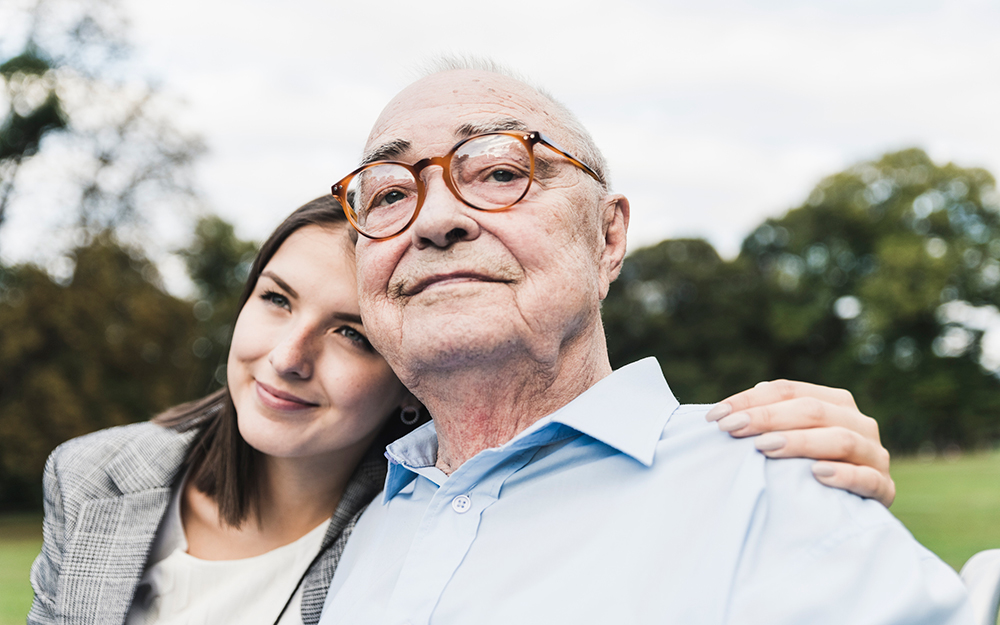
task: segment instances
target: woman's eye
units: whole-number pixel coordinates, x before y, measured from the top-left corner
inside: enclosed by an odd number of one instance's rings
[[[266,291],[260,295],[261,299],[269,303],[282,308],[290,310],[290,303],[287,297],[279,293],[272,291]]]
[[[341,334],[351,341],[356,343],[360,346],[367,350],[373,350],[372,347],[366,336],[356,329],[350,326],[343,326],[336,331]]]

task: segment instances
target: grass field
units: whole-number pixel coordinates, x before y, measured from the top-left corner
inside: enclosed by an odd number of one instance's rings
[[[908,458],[894,461],[892,471],[897,484],[897,498],[891,510],[907,526],[917,539],[958,570],[973,553],[990,548],[1000,548],[1000,451],[951,459],[940,458],[930,461]],[[30,565],[40,548],[40,517],[36,515],[0,516],[0,625],[23,624],[32,598],[28,577]]]
[[[981,550],[1000,547],[1000,451],[988,454],[975,454],[953,459],[938,459],[928,462],[909,458],[893,462],[892,473],[897,485],[897,498],[891,510],[910,530],[917,539],[958,570],[971,555]]]
[[[0,625],[23,624],[32,600],[32,593],[28,577],[31,564],[41,548],[41,515],[0,515]]]

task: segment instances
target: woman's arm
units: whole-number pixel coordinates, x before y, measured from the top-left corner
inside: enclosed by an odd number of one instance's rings
[[[48,458],[43,476],[44,498],[43,543],[41,552],[32,565],[30,577],[34,593],[34,599],[27,621],[28,625],[56,624],[55,597],[65,541],[65,520],[61,492],[56,469],[57,450]]]
[[[894,501],[895,485],[889,473],[890,453],[881,445],[876,421],[860,412],[850,392],[809,383],[778,380],[761,383],[751,389],[726,398],[706,415],[707,420],[718,421],[719,428],[738,438],[761,434],[754,443],[767,457],[778,458],[802,457],[821,460],[812,467],[817,480],[826,485],[850,491],[863,497],[876,499],[888,507]]]

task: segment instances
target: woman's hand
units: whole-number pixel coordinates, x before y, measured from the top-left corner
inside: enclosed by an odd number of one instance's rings
[[[718,421],[719,428],[737,438],[758,435],[755,446],[770,458],[805,457],[819,460],[812,469],[817,480],[826,485],[846,490],[864,497],[876,499],[888,507],[895,498],[895,485],[889,473],[890,455],[880,442],[877,422],[859,411],[851,392],[802,382],[778,380],[770,382],[762,382],[753,388],[729,397],[714,407],[705,417],[710,421]]]

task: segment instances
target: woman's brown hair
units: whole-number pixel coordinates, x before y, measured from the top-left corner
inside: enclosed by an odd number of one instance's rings
[[[259,519],[259,453],[248,444],[239,433],[235,408],[229,388],[225,386],[205,397],[172,408],[153,418],[154,423],[181,431],[199,429],[186,457],[192,482],[197,489],[212,498],[218,506],[221,519],[230,525],[238,528],[252,513]],[[238,305],[237,316],[254,291],[260,274],[280,247],[291,234],[306,226],[341,227],[353,232],[338,202],[331,194],[313,200],[297,209],[284,220],[262,245],[252,265]],[[401,429],[399,419],[390,419],[373,446],[383,446],[407,431]]]

